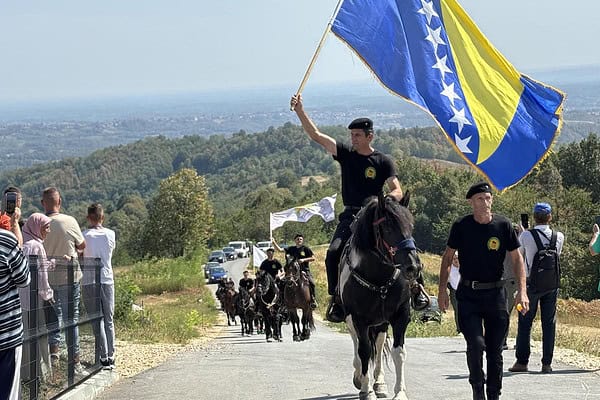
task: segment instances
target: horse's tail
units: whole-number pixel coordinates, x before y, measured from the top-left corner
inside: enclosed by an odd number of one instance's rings
[[[307,312],[307,318],[309,329],[310,331],[314,331],[316,330],[316,326],[315,326],[313,314],[312,310],[311,310]]]

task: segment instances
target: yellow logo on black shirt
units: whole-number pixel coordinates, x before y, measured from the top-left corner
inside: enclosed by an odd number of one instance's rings
[[[376,176],[376,171],[374,167],[373,167],[370,166],[365,169],[365,177],[370,179],[374,179]]]
[[[495,250],[495,251],[499,250],[500,246],[500,240],[496,237],[492,237],[488,240],[487,245],[488,249],[491,250]]]

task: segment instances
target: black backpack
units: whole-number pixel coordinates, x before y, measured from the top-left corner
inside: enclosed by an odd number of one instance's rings
[[[556,247],[557,233],[553,230],[548,244],[544,246],[541,242],[539,235],[544,234],[536,229],[531,229],[530,231],[538,249],[534,257],[529,276],[528,283],[530,290],[535,293],[541,293],[559,288],[560,284],[560,263],[558,251]]]

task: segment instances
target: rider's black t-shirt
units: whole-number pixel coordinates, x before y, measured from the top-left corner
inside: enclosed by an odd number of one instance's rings
[[[265,271],[268,272],[274,279],[277,275],[278,271],[282,269],[283,268],[280,262],[276,259],[271,260],[267,259],[261,263],[259,270]]]
[[[239,282],[239,288],[243,288],[248,291],[254,287],[254,280],[251,278],[246,279],[242,278]]]
[[[285,253],[290,257],[295,260],[312,257],[313,253],[309,247],[303,245],[299,247],[297,246],[291,246],[285,249]],[[309,262],[302,262],[300,266],[301,271],[306,271],[310,273]]]
[[[341,164],[342,195],[345,206],[361,207],[366,199],[371,196],[376,196],[381,192],[385,182],[387,179],[396,175],[396,170],[393,161],[386,155],[376,150],[368,156],[358,154],[352,147],[344,143],[337,142],[337,155],[333,158]]]

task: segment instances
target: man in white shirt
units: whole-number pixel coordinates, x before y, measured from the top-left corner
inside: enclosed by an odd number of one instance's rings
[[[101,363],[105,369],[113,369],[115,364],[114,350],[115,332],[113,319],[115,302],[114,295],[114,281],[112,265],[112,254],[115,247],[115,232],[102,226],[104,219],[104,214],[102,205],[96,203],[89,206],[87,218],[89,228],[82,233],[87,243],[83,253],[85,262],[83,273],[83,297],[88,313],[94,313],[102,311],[103,319],[92,325],[99,344],[100,358]],[[100,259],[100,283],[96,282],[96,269],[89,266],[97,267],[93,259]],[[99,291],[96,290],[99,285]]]
[[[532,231],[536,230],[543,246],[550,243],[553,231],[549,225],[552,218],[552,207],[547,203],[537,203],[532,210],[536,226],[531,230],[526,230],[520,235],[521,249],[525,260],[526,274],[528,279],[527,292],[530,308],[528,313],[519,315],[516,345],[516,362],[508,371],[513,372],[527,372],[530,353],[530,340],[532,324],[537,312],[538,303],[541,310],[541,322],[543,338],[542,373],[552,373],[551,366],[555,341],[556,319],[556,305],[558,294],[558,288],[541,292],[531,285],[530,280],[531,271],[535,256],[538,250]],[[556,251],[560,255],[564,242],[564,234],[556,231]]]

